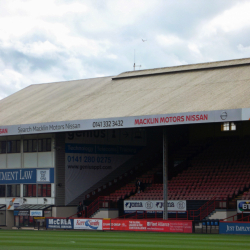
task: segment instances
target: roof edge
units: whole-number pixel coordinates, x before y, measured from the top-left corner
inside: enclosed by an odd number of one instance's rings
[[[184,65],[168,67],[151,69],[134,71],[130,71],[124,72],[112,78],[112,80],[117,80],[122,79],[133,78],[149,76],[160,75],[175,73],[180,73],[190,71],[197,71],[211,69],[226,68],[230,67],[245,66],[250,65],[250,58],[242,58],[244,59],[229,60],[223,61],[211,62],[195,64]]]

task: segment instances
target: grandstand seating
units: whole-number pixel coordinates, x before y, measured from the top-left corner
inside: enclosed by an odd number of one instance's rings
[[[136,180],[137,179],[133,179],[132,182],[128,183],[124,186],[119,189],[116,190],[109,195],[104,197],[107,198],[108,198],[113,201],[117,201],[121,199],[124,199],[134,194],[136,190],[136,184],[135,186]],[[160,167],[155,167],[143,174],[139,177],[140,181],[145,185],[150,185],[154,180],[154,173],[158,171],[161,167],[159,166]],[[143,192],[142,194],[144,194]]]
[[[249,138],[229,137],[231,138],[218,138],[208,145],[206,141],[204,144],[198,143],[198,147],[191,146],[190,153],[184,153],[179,149],[177,156],[182,157],[182,164],[185,160],[189,164],[182,171],[178,171],[178,166],[171,166],[172,170],[176,171],[178,174],[172,177],[168,182],[168,200],[175,200],[204,201],[213,199],[215,196],[219,200],[228,200],[237,198],[241,194],[240,198],[245,199],[250,199],[250,161],[247,154],[250,150],[250,145],[248,145]],[[144,192],[135,193],[135,174],[133,179],[129,178],[129,183],[125,183],[116,190],[115,189],[108,195],[104,196],[106,200],[110,200],[114,202],[120,201],[125,199],[134,200],[163,200],[163,185],[156,177],[156,173],[162,172],[162,162],[156,167],[151,167],[146,173],[141,172],[141,174],[136,176],[144,183],[145,187]],[[182,150],[189,150],[186,145]],[[185,159],[185,155],[189,158]]]
[[[219,139],[211,146],[196,157],[191,161],[191,166],[168,181],[168,200],[208,200],[217,197],[220,199],[231,199],[250,187],[250,162],[248,158],[249,147],[248,144],[248,138],[234,138],[232,137]],[[137,193],[129,199],[138,200],[143,200],[147,199],[156,200],[163,200],[163,188],[162,184],[153,184],[145,189],[144,193]],[[250,198],[250,191],[244,193],[243,197],[247,199]]]

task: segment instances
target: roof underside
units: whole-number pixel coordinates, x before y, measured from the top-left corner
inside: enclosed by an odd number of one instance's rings
[[[0,101],[0,125],[6,125],[27,124],[51,122],[116,117],[120,117],[177,113],[241,108],[250,108],[250,59],[241,59],[225,62],[220,62],[147,70],[131,72],[126,72],[116,77],[108,77],[44,84],[38,84],[32,85]]]

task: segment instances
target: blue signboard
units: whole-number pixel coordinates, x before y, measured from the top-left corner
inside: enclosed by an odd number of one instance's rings
[[[51,229],[73,229],[74,225],[73,219],[61,219],[54,218],[50,219],[46,219],[46,228]]]
[[[27,169],[23,168],[24,169],[6,169],[0,170],[0,184],[20,184],[25,183],[23,184],[36,183],[54,183],[54,168],[42,169],[31,168]]]
[[[231,223],[229,222],[222,222],[220,223],[219,232],[221,234],[250,234],[250,223],[240,222]]]
[[[86,144],[82,144],[66,143],[65,146],[65,153],[69,153],[94,154],[114,154],[123,155],[133,155],[138,153],[142,148],[141,146],[134,146],[114,145],[102,145]]]

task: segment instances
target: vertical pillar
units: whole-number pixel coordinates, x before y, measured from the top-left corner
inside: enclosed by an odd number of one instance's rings
[[[166,220],[168,219],[168,209],[167,205],[168,197],[168,144],[166,128],[164,126],[163,131],[163,194],[164,204],[163,219]]]

